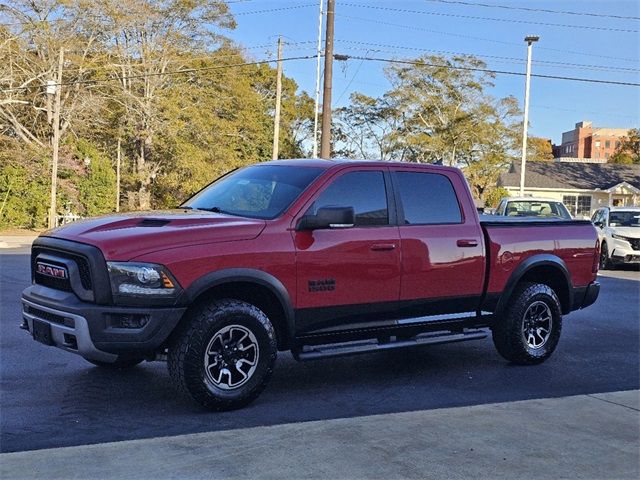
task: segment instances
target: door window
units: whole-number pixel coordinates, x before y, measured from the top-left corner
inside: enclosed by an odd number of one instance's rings
[[[353,207],[355,214],[355,226],[376,226],[389,224],[389,215],[385,182],[383,172],[379,171],[359,171],[346,173],[335,180],[322,192],[306,213],[308,215],[315,215],[318,209],[324,207]]]
[[[397,181],[404,214],[404,224],[410,225],[431,224],[454,224],[462,222],[462,217],[458,201],[452,184],[446,176],[439,174],[400,171],[396,173]]]

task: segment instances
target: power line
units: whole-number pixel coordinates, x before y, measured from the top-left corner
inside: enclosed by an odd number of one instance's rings
[[[451,32],[440,31],[417,26],[387,22],[374,19],[353,16],[340,14],[335,15],[345,18],[372,23],[406,29],[420,31],[469,39],[520,47],[523,46],[519,43],[511,42],[479,37]],[[536,46],[537,50],[543,50],[559,52],[561,53],[611,59],[637,63],[637,59],[633,59],[588,53],[577,51],[565,50],[548,47]]]
[[[316,4],[302,4],[300,5],[296,5],[285,7],[273,8],[269,9],[257,10],[241,12],[234,12],[233,15],[236,16],[254,14],[260,14],[278,12],[297,9],[312,7],[316,7]]]
[[[434,64],[419,61],[399,60],[374,57],[352,56],[345,55],[346,59],[363,60],[402,64],[417,66],[424,66],[449,69],[481,72],[504,75],[525,76],[526,74],[521,72],[517,72],[474,67],[470,67],[450,65]],[[640,83],[596,79],[539,74],[531,74],[532,77],[573,81],[602,84],[608,84],[626,86],[635,86],[640,87]]]
[[[243,12],[233,12],[232,15],[237,16],[256,14],[265,14],[290,10],[305,8],[317,5],[313,4],[300,4],[291,6],[266,9],[245,11]],[[13,26],[35,24],[40,24],[63,23],[68,22],[68,20],[63,18],[55,18],[53,19],[48,19],[42,20],[38,19],[17,21],[5,23],[0,23],[0,26]],[[244,2],[251,1],[253,0],[240,0]],[[232,2],[236,4],[241,2]],[[232,3],[231,1],[226,3]]]
[[[377,47],[416,51],[419,52],[431,52],[450,55],[465,55],[491,59],[506,60],[512,60],[513,62],[524,63],[524,60],[519,58],[467,52],[460,52],[441,50],[429,49],[418,47],[367,42],[351,40],[337,40],[338,43],[343,43],[355,45],[362,45],[364,49],[371,49],[368,47]],[[562,67],[577,67],[585,69],[590,69],[608,71],[617,71],[631,73],[639,73],[640,69],[634,68],[605,65],[583,64],[551,61],[547,60],[534,60],[534,64],[555,66]]]
[[[638,30],[604,27],[580,25],[551,23],[526,20],[476,16],[449,13],[435,12],[388,7],[376,5],[366,5],[360,4],[344,3],[343,5],[348,6],[386,11],[426,15],[430,15],[450,17],[477,20],[485,20],[511,23],[532,24],[545,26],[594,30],[628,33],[638,33]]]
[[[570,112],[579,113],[583,115],[585,114],[604,115],[614,116],[637,119],[637,115],[624,114],[619,112],[597,111],[590,111],[574,109],[560,108],[562,107],[544,105],[536,104],[532,104],[530,108],[539,108],[551,110],[563,111]]]
[[[447,4],[457,4],[471,6],[512,10],[517,10],[530,12],[547,13],[595,17],[606,18],[611,18],[627,20],[640,20],[640,17],[609,14],[601,14],[590,12],[580,12],[556,10],[538,8],[524,7],[519,7],[503,5],[478,3],[455,0],[424,0],[431,2]]]
[[[352,84],[357,76],[365,60],[363,59],[358,66],[355,71],[351,78],[339,96],[336,101],[336,104],[338,104]],[[367,54],[369,53],[368,51]]]
[[[131,79],[152,77],[159,76],[167,76],[198,72],[240,67],[273,63],[278,60],[263,60],[259,61],[247,62],[242,63],[204,67],[191,68],[172,71],[148,73],[124,76],[119,76],[93,80],[81,80],[48,84],[50,86],[66,86],[80,84],[101,84]],[[2,90],[1,93],[7,93],[13,91],[18,91],[33,88],[43,88],[43,85],[30,85],[26,86],[11,88]],[[303,60],[315,58],[315,56],[300,56],[296,57],[290,57],[281,59],[281,61],[286,61]]]

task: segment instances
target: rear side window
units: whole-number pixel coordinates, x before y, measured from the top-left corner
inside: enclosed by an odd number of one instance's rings
[[[438,174],[415,172],[396,172],[396,177],[403,209],[405,224],[437,224],[462,223],[462,218],[460,208],[453,186],[446,176]]]
[[[324,207],[354,207],[356,226],[365,226],[388,225],[389,220],[385,181],[382,171],[361,171],[347,173],[333,181],[321,194],[308,210],[306,214],[316,214],[318,209]]]

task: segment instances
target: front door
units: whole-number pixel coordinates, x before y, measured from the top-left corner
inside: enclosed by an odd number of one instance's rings
[[[353,207],[355,212],[355,225],[350,228],[335,228],[293,232],[297,261],[297,295],[296,328],[298,334],[327,330],[364,326],[382,311],[393,311],[397,306],[400,288],[400,251],[398,228],[395,224],[395,212],[390,210],[391,189],[387,169],[359,167],[340,171],[329,180],[301,211],[294,222],[306,214],[315,214],[318,208],[331,206],[338,207]]]

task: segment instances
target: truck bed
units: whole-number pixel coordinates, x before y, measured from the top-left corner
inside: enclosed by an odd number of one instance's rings
[[[486,226],[525,226],[529,225],[533,226],[556,225],[591,225],[591,221],[578,219],[567,220],[558,218],[519,217],[512,217],[492,215],[479,215],[480,224]]]

